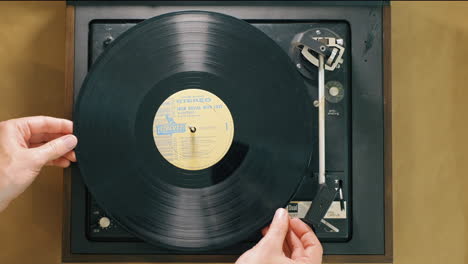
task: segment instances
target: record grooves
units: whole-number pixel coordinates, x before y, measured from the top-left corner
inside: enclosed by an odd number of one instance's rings
[[[298,187],[303,176],[310,172],[314,135],[312,105],[303,82],[289,58],[274,41],[246,22],[222,14],[196,11],[167,14],[147,20],[126,31],[108,47],[91,69],[81,89],[75,111],[75,132],[79,140],[77,154],[80,168],[87,186],[99,204],[128,231],[148,242],[178,250],[199,252],[229,246],[246,238],[269,222],[276,208],[285,206]],[[233,137],[226,154],[215,165],[199,170],[186,169],[172,165],[155,145],[153,121],[159,108],[170,96],[188,89],[199,89],[218,96],[229,109],[233,122]]]

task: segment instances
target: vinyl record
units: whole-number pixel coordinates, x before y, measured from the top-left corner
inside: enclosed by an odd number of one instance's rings
[[[79,140],[77,149],[78,165],[89,190],[98,203],[122,226],[136,236],[150,243],[184,251],[204,251],[228,246],[243,240],[270,222],[275,210],[286,205],[296,190],[303,176],[308,174],[313,151],[314,121],[312,105],[303,82],[289,58],[273,40],[246,22],[226,15],[200,11],[188,11],[167,14],[144,21],[124,33],[107,48],[90,70],[81,89],[74,113],[75,132]]]

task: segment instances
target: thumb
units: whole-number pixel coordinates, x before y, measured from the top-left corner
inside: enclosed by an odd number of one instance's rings
[[[52,161],[61,157],[75,148],[77,144],[77,138],[73,135],[66,135],[59,138],[53,140],[39,147],[32,149],[36,152],[35,158],[39,159],[40,163],[45,164],[50,161]]]
[[[260,242],[261,245],[271,248],[273,250],[277,250],[282,251],[284,241],[289,228],[289,218],[288,214],[286,210],[280,207],[276,212],[271,224],[267,233]]]

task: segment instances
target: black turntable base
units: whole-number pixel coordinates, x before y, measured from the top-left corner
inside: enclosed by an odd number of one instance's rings
[[[377,3],[355,6],[318,6],[308,2],[292,3],[275,2],[267,5],[251,2],[228,3],[194,2],[174,4],[151,2],[130,5],[91,3],[73,3],[74,23],[74,108],[75,131],[81,142],[77,150],[79,165],[72,168],[69,188],[71,221],[66,219],[64,261],[232,261],[260,239],[259,229],[268,223],[274,208],[286,205],[291,216],[305,218],[317,193],[319,173],[317,125],[318,70],[294,44],[297,39],[312,36],[315,40],[332,39],[343,49],[338,67],[325,71],[325,140],[326,184],[337,193],[321,224],[313,227],[327,255],[366,255],[376,261],[391,261],[390,234],[385,233],[384,193],[383,88],[382,20],[384,7]],[[160,110],[170,97],[186,89],[203,89],[197,98],[207,98],[213,94],[229,107],[234,129],[231,147],[214,162],[205,165],[182,164],[161,152],[162,141],[150,133],[146,135],[148,120],[156,122]],[[192,61],[185,53],[207,62],[199,74],[189,69]],[[138,83],[154,85],[153,92],[145,92],[144,99],[130,99],[138,94]],[[168,115],[163,113],[161,121],[172,125],[169,129],[183,129]],[[130,119],[136,132],[125,132],[118,126]],[[104,158],[107,168],[96,162],[104,153],[98,152],[105,147],[110,153]],[[136,134],[136,142],[128,145],[120,140]],[[200,126],[189,127],[188,134],[201,133]],[[148,172],[129,169],[140,166],[141,161]],[[339,261],[365,261],[355,257],[347,257]],[[152,197],[153,189],[167,194]],[[245,163],[263,167],[245,169]],[[175,175],[171,176],[157,176],[158,180],[147,180],[155,175]],[[254,186],[257,191],[250,194],[248,186]],[[205,219],[216,219],[216,223],[207,224]],[[158,81],[155,76],[173,76]],[[261,137],[260,127],[269,133]],[[161,127],[161,134],[166,135],[167,127]],[[232,95],[225,87],[234,86]],[[135,143],[138,152],[130,152]],[[134,111],[131,102],[138,102]],[[103,144],[105,139],[115,143]],[[246,178],[251,171],[254,178]],[[263,188],[263,195],[255,196]],[[161,92],[171,86],[176,88]],[[264,126],[257,120],[265,120]]]

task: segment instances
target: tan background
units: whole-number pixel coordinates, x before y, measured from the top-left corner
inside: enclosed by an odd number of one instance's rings
[[[468,3],[412,2],[394,2],[392,7],[393,83],[394,237],[395,264],[468,263],[468,68]],[[63,2],[46,3],[0,2],[0,120],[23,116],[43,114],[64,117],[64,51],[65,7]],[[46,168],[32,186],[5,211],[0,214],[0,263],[60,263],[61,233],[62,180],[61,169]]]

